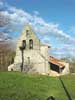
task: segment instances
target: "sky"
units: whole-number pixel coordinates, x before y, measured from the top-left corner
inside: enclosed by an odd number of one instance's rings
[[[9,23],[8,25],[1,27],[0,28],[0,33],[1,33],[0,37],[0,41],[2,41],[4,39],[8,41],[12,41],[11,40],[15,41],[15,43],[24,27],[27,24],[25,23],[29,23],[32,27],[35,32],[40,40],[41,40],[41,42],[45,43],[51,46],[51,49],[49,51],[51,55],[59,58],[68,57],[74,57],[75,59],[75,10],[75,0],[0,0],[0,15],[1,16],[4,16],[1,18],[5,18],[8,19]],[[2,21],[0,16],[0,20],[0,22]]]

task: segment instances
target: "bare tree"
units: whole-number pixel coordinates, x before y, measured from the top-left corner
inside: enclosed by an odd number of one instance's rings
[[[7,71],[8,66],[9,66],[12,62],[13,64],[12,59],[14,59],[15,53],[10,47],[10,45],[6,43],[0,43],[0,71]]]

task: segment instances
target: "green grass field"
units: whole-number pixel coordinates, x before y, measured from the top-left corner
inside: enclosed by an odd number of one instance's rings
[[[55,97],[55,100],[68,100],[67,96],[60,81],[58,77],[43,76],[41,75],[33,75],[17,72],[0,72],[0,100],[46,100],[50,95],[51,97],[51,95]],[[75,77],[74,75],[70,75],[68,76],[62,76],[62,79],[73,100],[75,100]]]

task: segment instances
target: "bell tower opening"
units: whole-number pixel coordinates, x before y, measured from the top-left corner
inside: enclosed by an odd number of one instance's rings
[[[33,40],[31,38],[29,41],[29,49],[33,49]]]

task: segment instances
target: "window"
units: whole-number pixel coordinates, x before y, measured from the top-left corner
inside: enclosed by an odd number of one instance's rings
[[[29,34],[29,30],[26,30],[26,36],[30,35]]]
[[[29,49],[33,49],[33,40],[31,38],[29,41]]]
[[[23,40],[22,43],[23,48],[25,49],[26,47],[26,40]]]

